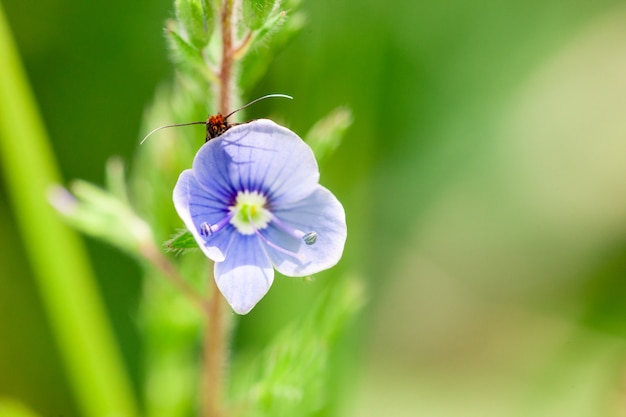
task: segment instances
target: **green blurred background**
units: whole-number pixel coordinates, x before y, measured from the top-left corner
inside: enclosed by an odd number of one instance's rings
[[[370,302],[360,321],[355,346],[361,365],[346,377],[353,389],[346,403],[345,416],[626,416],[626,39],[626,2],[614,0],[479,1],[345,1],[316,0],[302,3],[308,24],[277,56],[262,84],[244,94],[247,99],[278,91],[296,97],[289,104],[261,103],[249,112],[253,118],[275,114],[296,132],[303,132],[335,106],[350,106],[356,121],[336,154],[322,166],[322,180],[345,204],[351,234],[340,269],[366,281]],[[162,32],[165,19],[172,16],[171,1],[113,1],[96,3],[74,0],[2,0],[65,179],[82,178],[101,184],[106,160],[115,154],[130,162],[137,145],[144,106],[151,100],[155,87],[173,77]],[[0,393],[21,399],[45,416],[71,416],[77,413],[3,187],[0,183]],[[136,385],[140,385],[141,347],[135,321],[141,283],[139,268],[122,253],[89,239],[88,247],[117,336]],[[289,284],[279,281],[268,297],[276,299]],[[264,333],[242,325],[242,332]]]

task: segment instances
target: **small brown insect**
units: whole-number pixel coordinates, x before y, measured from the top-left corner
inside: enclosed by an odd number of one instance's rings
[[[263,99],[277,97],[292,99],[292,97],[284,94],[271,94],[269,95],[263,96],[254,100],[224,116],[220,113],[208,117],[206,121],[192,122],[179,124],[175,124],[158,127],[150,132],[141,140],[140,144],[143,144],[148,137],[162,129],[174,127],[178,127],[201,124],[206,124],[206,142],[221,135],[233,126],[237,125],[238,123],[232,124],[228,122],[228,118],[237,112]]]

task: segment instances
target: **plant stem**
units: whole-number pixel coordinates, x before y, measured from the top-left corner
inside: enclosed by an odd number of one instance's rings
[[[174,287],[197,307],[203,315],[207,313],[207,303],[199,293],[184,279],[173,265],[154,244],[143,245],[141,250],[142,255],[152,264],[156,266],[166,278]]]
[[[233,0],[224,0],[221,15],[222,54],[222,60],[220,70],[219,110],[221,114],[226,114],[230,112],[230,103],[231,85],[233,61],[232,16],[233,10]]]
[[[248,31],[245,36],[241,41],[236,47],[234,47],[232,56],[234,61],[240,58],[245,52],[248,48],[252,40],[252,31]]]
[[[224,311],[223,299],[212,276],[210,276],[210,291],[207,309],[207,316],[204,340],[203,358],[202,393],[202,417],[224,417],[222,397],[224,378],[224,366],[226,359],[226,347]]]
[[[3,7],[4,2],[0,2],[0,125],[0,174],[12,206],[12,213],[31,267],[45,311],[47,323],[56,340],[59,354],[63,362],[65,375],[71,386],[80,415],[88,417],[113,416],[133,417],[139,415],[137,403],[127,371],[82,240],[62,222],[58,214],[45,198],[51,187],[61,182],[59,169],[25,72]],[[16,278],[9,272],[3,271],[2,279]],[[48,408],[44,413],[50,415],[63,414]],[[10,376],[4,371],[3,380],[10,381]]]
[[[209,297],[207,305],[206,325],[203,345],[203,363],[201,387],[201,417],[224,417],[223,398],[223,390],[225,377],[224,366],[226,362],[226,329],[224,317],[224,303],[214,278],[210,273],[209,280]],[[219,99],[218,108],[220,113],[227,114],[230,110],[230,97],[232,92],[233,48],[232,28],[233,0],[224,0],[222,7],[220,18],[222,41],[222,60],[220,68]]]

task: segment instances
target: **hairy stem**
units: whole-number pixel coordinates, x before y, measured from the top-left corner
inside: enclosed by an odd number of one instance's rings
[[[222,50],[222,60],[220,68],[220,74],[219,109],[220,113],[225,114],[230,113],[230,101],[233,60],[233,33],[232,26],[233,0],[224,0],[222,8],[220,22],[221,20]]]
[[[234,60],[240,59],[248,48],[253,38],[252,35],[252,31],[248,31],[245,36],[241,41],[236,47],[234,47],[232,55]]]
[[[227,354],[226,343],[226,329],[224,313],[224,301],[218,289],[212,274],[209,278],[210,293],[207,308],[207,316],[203,347],[203,363],[201,387],[201,417],[225,417],[223,402],[223,391],[225,376],[224,368]],[[228,114],[230,110],[230,100],[232,92],[232,76],[234,59],[232,17],[233,19],[233,0],[224,0],[222,7],[220,18],[222,41],[222,61],[220,66],[218,104],[219,113]]]

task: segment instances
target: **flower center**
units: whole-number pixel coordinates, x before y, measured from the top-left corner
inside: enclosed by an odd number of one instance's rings
[[[235,205],[229,207],[229,214],[231,215],[230,222],[241,234],[248,235],[255,234],[257,230],[261,230],[267,227],[270,221],[272,216],[269,210],[265,208],[267,201],[266,197],[257,191],[239,191],[236,197]]]
[[[296,258],[304,262],[304,255],[284,248],[269,240],[260,230],[266,229],[270,222],[284,233],[297,239],[301,239],[307,245],[312,245],[316,243],[318,235],[315,231],[304,232],[289,226],[281,221],[266,208],[267,199],[264,195],[257,191],[238,191],[234,205],[228,207],[229,212],[224,218],[214,224],[209,224],[203,221],[199,226],[199,231],[201,236],[208,237],[218,232],[230,223],[233,225],[238,232],[244,235],[251,235],[255,234],[266,244],[270,247],[280,252]]]

